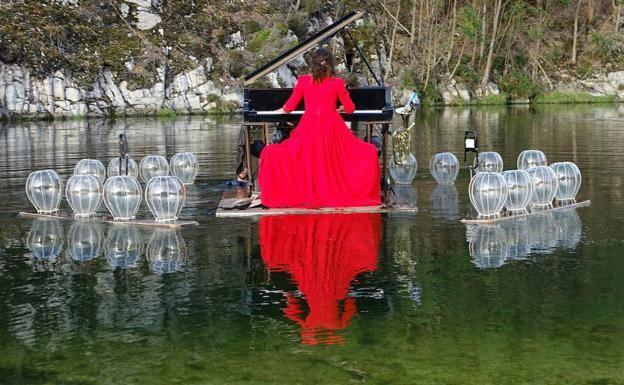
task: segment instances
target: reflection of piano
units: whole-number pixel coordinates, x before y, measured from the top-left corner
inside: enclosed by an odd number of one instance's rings
[[[270,123],[298,122],[304,112],[303,102],[295,111],[288,114],[275,114],[271,112],[282,107],[293,89],[259,89],[247,88],[258,79],[266,75],[313,48],[342,30],[353,40],[348,30],[344,29],[347,25],[364,16],[364,11],[354,11],[340,19],[246,76],[244,80],[244,98],[243,105],[245,138],[246,144],[245,148],[247,163],[248,175],[252,175],[251,148],[250,129],[260,126],[263,130],[265,143],[269,142],[268,127]],[[360,50],[357,43],[353,41],[356,48],[377,83],[375,87],[361,87],[348,89],[356,108],[353,114],[342,114],[344,119],[353,122],[366,122],[366,140],[371,142],[374,124],[380,124],[383,137],[383,145],[385,149],[393,111],[390,88],[382,86],[365,57]],[[382,151],[384,181],[387,162],[385,151]],[[249,185],[253,190],[253,179]]]

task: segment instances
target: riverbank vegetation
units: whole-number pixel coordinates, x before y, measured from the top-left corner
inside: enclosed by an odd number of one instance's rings
[[[158,80],[162,70],[170,81],[174,75],[196,67],[206,56],[214,59],[210,77],[218,85],[240,85],[240,78],[327,23],[355,9],[367,9],[365,21],[350,28],[351,32],[383,81],[400,89],[417,88],[428,103],[436,103],[442,100],[441,85],[453,80],[465,85],[476,103],[483,104],[530,99],[536,102],[579,102],[615,100],[618,94],[624,95],[624,82],[605,98],[588,95],[583,81],[624,69],[624,44],[622,0],[364,0],[261,0],[225,0],[217,2],[205,0],[153,1],[151,10],[161,19],[153,28],[145,30],[136,27],[140,1],[107,0],[102,2],[80,2],[76,5],[62,5],[63,1],[33,2],[11,0],[0,3],[0,62],[25,64],[36,75],[44,76],[60,69],[71,71],[79,85],[85,86],[93,82],[104,68],[112,70],[118,79],[127,81],[129,89],[147,87]],[[363,62],[356,58],[355,47],[345,34],[335,45],[336,53],[348,63],[342,69],[345,76],[372,81]],[[569,85],[569,93],[556,92],[561,84]],[[495,83],[500,92],[491,92],[490,83]]]

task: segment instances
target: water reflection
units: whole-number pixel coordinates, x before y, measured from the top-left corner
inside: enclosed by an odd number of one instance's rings
[[[392,198],[394,205],[398,207],[413,208],[417,207],[417,191],[413,186],[409,185],[399,185],[397,184],[392,187],[393,189],[393,193]]]
[[[135,266],[142,253],[142,245],[139,231],[131,225],[115,224],[110,227],[105,243],[105,254],[109,263],[113,268],[117,267],[124,268]]]
[[[472,261],[478,268],[494,268],[499,267],[512,260],[520,260],[525,259],[532,254],[551,254],[558,247],[570,250],[575,249],[582,237],[582,224],[577,212],[572,209],[537,214],[498,224],[484,225],[467,225],[466,235],[469,246],[469,250]]]
[[[431,212],[433,216],[451,221],[459,219],[459,212],[458,193],[454,185],[437,185],[432,191],[430,196],[431,206]]]
[[[154,273],[161,274],[170,273],[178,271],[182,268],[186,260],[187,252],[186,246],[184,240],[176,230],[170,229],[156,229],[153,233],[149,241],[147,249],[147,256],[150,268]]]
[[[54,262],[61,252],[63,247],[63,233],[60,222],[59,220],[50,218],[38,218],[33,221],[27,240],[29,248],[33,253],[34,258]]]
[[[470,227],[467,232],[467,236],[469,244],[469,249],[470,255],[473,259],[473,263],[479,268],[493,268],[500,267],[508,261],[509,257],[509,246],[505,233],[499,225],[476,225]]]
[[[74,222],[69,230],[68,243],[68,252],[70,257],[76,261],[88,261],[100,255],[102,246],[103,237],[100,224],[87,220]]]
[[[262,259],[270,272],[288,272],[303,298],[297,293],[286,293],[286,306],[283,311],[288,318],[299,324],[302,343],[310,345],[323,344],[342,344],[345,338],[336,331],[346,328],[357,311],[355,298],[349,295],[349,287],[359,273],[377,270],[378,255],[381,238],[381,217],[377,214],[353,214],[349,215],[316,215],[272,217],[263,217],[260,222],[260,242]]]

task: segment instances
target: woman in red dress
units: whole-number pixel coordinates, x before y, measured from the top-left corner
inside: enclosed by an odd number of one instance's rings
[[[321,48],[314,52],[311,60],[312,74],[300,76],[290,98],[279,112],[288,113],[294,110],[303,98],[305,103],[305,111],[296,129],[291,133],[290,138],[279,144],[271,144],[264,148],[260,157],[259,176],[262,204],[267,207],[300,207],[304,208],[372,206],[380,205],[380,173],[376,147],[357,138],[348,128],[340,115],[341,111],[352,113],[355,109],[343,80],[334,76],[334,59],[330,51]],[[342,105],[337,109],[338,99]]]

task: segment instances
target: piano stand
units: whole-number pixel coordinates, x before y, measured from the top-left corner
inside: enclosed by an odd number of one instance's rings
[[[373,130],[375,125],[381,125],[382,143],[381,155],[382,161],[382,168],[381,172],[383,181],[382,186],[382,202],[387,204],[389,193],[393,192],[387,179],[387,171],[388,161],[387,152],[388,138],[390,131],[390,127],[391,123],[386,121],[380,122],[366,122],[365,127],[366,127],[365,142],[372,143]],[[262,129],[263,137],[266,146],[269,142],[269,123],[263,122],[256,123],[246,123],[241,126],[244,131],[245,145],[245,154],[248,182],[247,189],[247,193],[250,198],[255,190],[253,162],[251,149],[252,139],[252,135],[251,131],[259,128]]]

